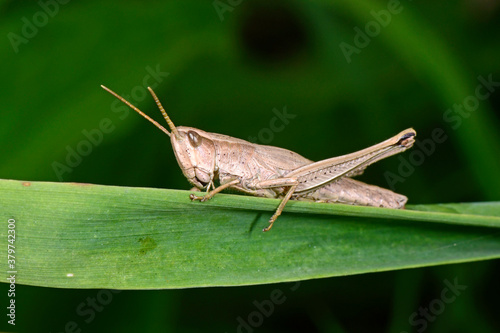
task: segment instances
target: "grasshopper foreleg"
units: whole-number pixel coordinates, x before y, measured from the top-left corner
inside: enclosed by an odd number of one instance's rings
[[[241,181],[239,180],[233,180],[218,187],[213,189],[213,190],[202,196],[198,196],[194,194],[190,194],[190,199],[193,201],[198,200],[202,202],[206,201],[210,199],[216,194],[227,188],[237,184]]]

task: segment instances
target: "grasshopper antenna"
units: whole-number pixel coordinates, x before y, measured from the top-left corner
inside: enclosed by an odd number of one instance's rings
[[[178,140],[182,139],[177,129],[167,114],[158,98],[154,92],[151,87],[146,88],[149,90],[155,101],[163,116],[170,128],[172,132]]]
[[[165,128],[157,122],[151,118],[139,109],[126,100],[122,97],[110,89],[103,85],[101,85],[102,88],[107,91],[121,101],[148,120],[165,133],[170,137],[170,132]],[[174,128],[176,133],[177,131],[176,137],[179,135],[176,128],[174,127],[172,122],[170,120],[166,114],[164,110],[162,111],[163,108],[161,108],[162,113],[165,113],[166,119],[168,118],[167,123],[169,123],[170,128]],[[156,96],[154,96],[156,100],[157,100]],[[158,100],[157,105],[159,102]],[[148,89],[150,89],[149,86]]]

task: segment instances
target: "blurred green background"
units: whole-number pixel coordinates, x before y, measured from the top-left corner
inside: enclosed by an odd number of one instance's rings
[[[132,111],[125,108],[98,86],[106,85],[161,122],[161,117],[151,97],[145,93],[145,85],[152,85],[175,123],[293,150],[315,161],[359,150],[387,138],[410,126],[415,128],[421,141],[434,146],[431,153],[417,145],[411,152],[375,164],[359,179],[388,188],[387,171],[402,178],[392,184],[395,190],[408,196],[411,204],[500,200],[499,84],[480,89],[485,99],[474,98],[482,79],[500,82],[500,2],[491,0],[467,0],[442,3],[414,1],[306,1],[92,1],[0,1],[2,40],[0,44],[1,87],[0,138],[0,177],[10,179],[79,182],[113,185],[189,189],[172,153],[168,137]],[[104,307],[82,314],[80,305],[93,298],[104,299],[110,292],[95,290],[63,290],[18,286],[16,328],[8,327],[5,318],[0,322],[0,330],[42,332],[158,331],[207,332],[465,332],[499,332],[498,311],[500,270],[496,261],[307,281],[297,286],[285,284],[245,287],[150,291],[124,291],[113,295]],[[455,279],[468,288],[435,316],[411,316],[422,308],[428,308]],[[276,289],[284,293],[285,300],[270,311],[258,310]],[[272,126],[277,111],[292,115],[280,129]],[[430,144],[434,130],[443,129],[446,141]],[[0,284],[3,306],[7,306],[7,284]],[[71,151],[82,152],[80,157],[68,157]],[[460,112],[453,111],[454,105],[464,105]],[[403,165],[409,162],[412,170],[405,172]]]

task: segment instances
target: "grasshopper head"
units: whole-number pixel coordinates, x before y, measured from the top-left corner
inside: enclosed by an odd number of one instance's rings
[[[170,119],[153,90],[149,86],[148,88],[167,123],[172,132],[170,132],[165,128],[122,97],[103,85],[100,86],[130,107],[151,122],[170,137],[172,146],[179,165],[184,175],[190,183],[201,189],[211,185],[213,182],[215,167],[215,146],[208,133],[194,128],[186,127],[176,127]]]
[[[192,184],[201,189],[212,183],[214,177],[215,163],[215,147],[213,141],[207,133],[201,130],[189,127],[177,127],[178,136],[171,134],[171,141],[174,152],[179,165],[184,175]]]

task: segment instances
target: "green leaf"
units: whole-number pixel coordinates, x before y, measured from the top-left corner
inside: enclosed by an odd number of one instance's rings
[[[266,233],[261,231],[278,204],[278,200],[222,194],[205,203],[190,202],[187,191],[80,184],[0,180],[1,228],[0,247],[7,249],[8,219],[15,219],[15,266],[17,283],[30,285],[65,288],[97,288],[144,289],[247,285],[299,280],[489,259],[500,257],[500,202],[461,204],[421,205],[399,210],[293,201],[289,203],[271,231]],[[3,267],[5,273],[13,268]]]

